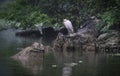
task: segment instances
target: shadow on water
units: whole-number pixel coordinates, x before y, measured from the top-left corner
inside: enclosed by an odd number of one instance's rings
[[[33,39],[16,37],[14,34],[15,32],[15,30],[11,29],[8,30],[2,31],[0,33],[0,76],[118,76],[120,75],[119,70],[120,72],[120,57],[118,56],[111,55],[104,53],[96,53],[93,51],[79,51],[81,50],[73,51],[63,51],[53,50],[47,53],[35,53],[29,58],[22,60],[17,60],[17,62],[9,58],[11,56],[19,52],[20,51],[16,51],[16,48],[21,47],[25,47],[32,44],[33,42],[37,41],[42,43],[46,45],[52,45],[52,40],[40,39]]]

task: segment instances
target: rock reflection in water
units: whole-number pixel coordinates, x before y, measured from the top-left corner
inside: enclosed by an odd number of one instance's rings
[[[38,53],[38,52],[31,52],[27,50],[32,48],[29,47],[26,48],[27,51],[21,51],[22,52],[17,54],[17,55],[13,56],[13,58],[22,64],[23,67],[27,68],[28,70],[30,70],[30,72],[32,72],[34,75],[37,75],[40,74],[43,69],[43,57],[44,57],[44,53]],[[28,52],[23,54],[23,52]],[[20,54],[18,55],[18,54]],[[22,54],[21,54],[22,53]],[[25,54],[25,55],[24,55]]]

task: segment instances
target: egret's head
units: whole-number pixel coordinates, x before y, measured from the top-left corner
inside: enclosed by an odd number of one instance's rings
[[[66,22],[67,20],[68,19],[63,19],[63,22]]]
[[[92,19],[93,19],[97,18],[94,16],[89,17]]]

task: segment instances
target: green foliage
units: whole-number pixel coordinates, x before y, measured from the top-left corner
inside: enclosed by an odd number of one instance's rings
[[[115,28],[115,26],[120,24],[120,10],[116,7],[112,8],[114,7],[110,8],[107,8],[109,9],[105,12],[102,13],[104,14],[98,14],[98,17],[100,17],[102,21],[102,23],[97,27],[102,27],[104,24],[104,30],[109,31],[107,30],[111,29],[109,28],[114,26]],[[106,23],[106,27],[105,25]]]
[[[21,24],[14,21],[7,21],[3,19],[0,19],[0,30],[1,30],[13,27],[18,28]]]
[[[49,15],[49,16],[53,18],[55,24],[57,22],[61,23],[64,18],[70,19],[72,22],[74,26],[78,26],[82,23],[92,15],[93,15],[96,9],[95,6],[95,1],[93,0],[55,0],[47,1],[49,0],[44,0],[44,1],[40,3],[40,7],[42,7],[42,8],[41,10],[45,13]]]
[[[0,17],[5,19],[15,21],[21,23],[21,26],[25,28],[27,27],[31,27],[36,24],[43,23],[50,25],[54,26],[52,27],[61,26],[63,19],[66,18],[71,20],[74,26],[75,27],[79,26],[86,21],[89,17],[94,15],[95,17],[99,12],[99,17],[102,19],[103,23],[107,23],[107,25],[112,26],[120,23],[120,17],[119,19],[120,11],[120,0],[17,0],[12,4],[8,4],[5,8],[5,9],[0,15]],[[102,25],[97,27],[100,27],[104,24],[100,24]]]
[[[116,9],[113,9],[105,12],[103,12],[105,13],[101,16],[103,20],[104,21],[109,25],[111,26],[117,24],[119,24],[120,20],[120,10]]]
[[[7,9],[5,7],[4,11],[0,14],[0,17],[6,19],[6,20],[10,20],[15,21],[21,23],[21,27],[25,28],[30,27],[32,27],[34,24],[44,22],[48,24],[51,24],[51,20],[53,20],[49,17],[48,16],[48,15],[41,12],[39,8],[37,6],[33,7],[32,5],[25,5],[27,1],[19,0],[17,0],[16,3],[12,4],[9,4],[9,7],[11,8]],[[24,5],[26,6],[23,6]]]

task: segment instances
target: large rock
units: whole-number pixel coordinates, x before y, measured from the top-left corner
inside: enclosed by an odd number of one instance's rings
[[[82,26],[81,24],[81,28],[78,29],[77,34],[81,34],[79,35],[84,34],[88,34],[92,36],[97,37],[99,33],[99,30],[97,30],[97,26],[100,22],[100,20],[96,18],[94,19],[90,19],[86,21]]]
[[[15,55],[11,57],[18,60],[27,60],[31,59],[35,57],[40,57],[40,59],[42,55],[40,55],[46,52],[48,52],[49,48],[49,46],[45,46],[36,42],[34,44],[28,47],[27,47]]]
[[[101,30],[99,30],[103,28],[98,29],[98,25],[99,25],[101,21],[98,19],[94,17],[95,18],[92,18],[86,21],[81,27],[81,28],[78,29],[76,33],[68,35],[64,35],[60,33],[58,35],[57,39],[55,40],[54,47],[55,50],[63,50],[61,51],[68,50],[81,50],[79,49],[84,50],[94,50],[98,51],[102,49],[107,50],[105,49],[110,50],[110,49],[113,50],[119,50],[120,48],[120,33],[118,31],[114,31],[112,30],[106,33],[101,34]]]
[[[43,64],[44,62],[43,57],[44,59],[44,54],[49,53],[47,52],[51,49],[50,48],[49,46],[45,46],[39,43],[36,42],[30,46],[25,48],[21,51],[15,55],[11,57],[13,58],[13,59],[21,63],[21,65],[25,68],[26,68],[32,72],[33,74],[38,75],[39,74],[40,75],[43,69]]]
[[[87,21],[86,20],[85,25],[84,23],[80,29],[78,29],[78,31],[76,33],[68,35],[64,35],[61,33],[59,33],[57,39],[55,40],[54,47],[55,51],[56,49],[59,50],[75,50],[86,49],[88,46],[92,51],[93,49],[92,48],[94,48],[94,51],[95,50],[97,46],[96,42],[96,38],[98,34],[99,31],[96,29],[96,27],[99,22],[99,20],[97,19],[91,19]]]

